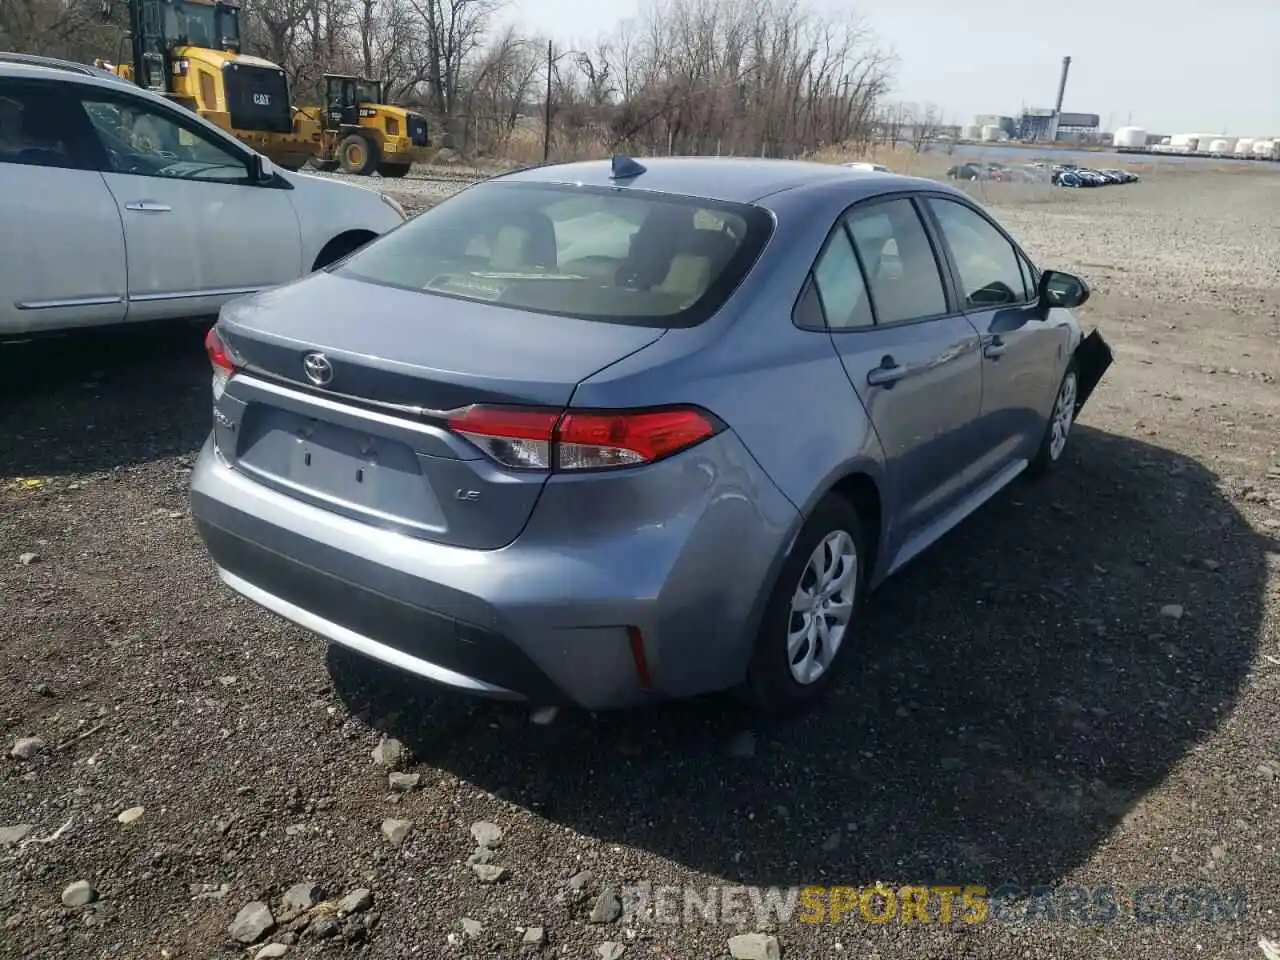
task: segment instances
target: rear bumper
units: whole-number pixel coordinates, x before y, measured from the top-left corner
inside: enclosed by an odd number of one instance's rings
[[[577,478],[553,478],[521,537],[503,550],[479,551],[446,546],[369,526],[269,490],[227,465],[207,440],[194,471],[191,498],[198,529],[224,582],[253,601],[328,640],[438,683],[476,695],[603,709],[727,688],[743,679],[772,564],[795,530],[799,516],[731,434],[723,434],[680,456],[583,491]],[[669,504],[667,487],[688,488],[695,481],[693,501],[674,514],[645,517],[646,503]],[[626,628],[640,629],[650,684],[642,683]]]

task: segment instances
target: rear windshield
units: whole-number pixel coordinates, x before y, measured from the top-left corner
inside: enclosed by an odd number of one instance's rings
[[[522,310],[645,326],[691,326],[711,316],[727,299],[754,263],[773,226],[770,214],[758,207],[614,188],[498,181],[476,184],[422,214],[345,261],[335,272],[354,278],[449,297],[481,301]]]

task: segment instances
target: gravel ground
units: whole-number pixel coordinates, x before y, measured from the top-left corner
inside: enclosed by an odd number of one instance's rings
[[[306,957],[728,957],[727,938],[745,931],[776,937],[784,957],[973,958],[1259,958],[1258,937],[1280,937],[1280,730],[1276,707],[1280,684],[1280,255],[1270,213],[1280,208],[1280,174],[1166,171],[1124,188],[984,194],[1040,261],[1086,274],[1097,292],[1082,314],[1116,346],[1117,362],[1085,412],[1062,474],[1043,486],[1019,482],[883,588],[870,605],[862,666],[830,702],[800,722],[758,727],[719,697],[617,716],[564,713],[545,726],[519,708],[459,699],[342,655],[219,587],[188,517],[189,464],[209,425],[208,375],[197,329],[158,336],[123,334],[0,348],[0,956],[11,957],[252,957],[273,940]],[[661,923],[633,915],[610,921],[607,891],[643,882],[692,886],[838,884],[1075,885],[1116,888],[1122,916],[1113,922],[866,923],[856,911],[840,925]],[[1215,922],[1128,919],[1124,898],[1146,886],[1246,891],[1242,918]],[[388,189],[417,210],[453,185],[404,179]],[[496,824],[501,842],[477,856],[474,823]],[[740,954],[771,957],[771,940],[737,941]]]

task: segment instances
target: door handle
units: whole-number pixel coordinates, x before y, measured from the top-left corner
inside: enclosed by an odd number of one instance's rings
[[[868,385],[891,385],[907,375],[907,368],[898,364],[891,356],[887,356],[882,359],[881,365],[868,371],[867,379]]]
[[[984,357],[991,359],[997,359],[1006,352],[1007,348],[1006,344],[997,337],[984,345],[983,353]]]
[[[125,203],[125,208],[131,211],[161,213],[171,212],[171,206],[152,201],[143,200]]]

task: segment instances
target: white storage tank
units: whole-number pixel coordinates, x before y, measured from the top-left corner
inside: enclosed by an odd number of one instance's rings
[[[980,132],[981,140],[985,142],[991,142],[998,141],[1002,132],[1001,128],[996,125],[983,125]]]
[[[1233,151],[1236,156],[1251,156],[1253,151],[1254,140],[1250,138],[1241,138],[1237,140]]]
[[[1170,138],[1170,146],[1176,149],[1189,151],[1193,151],[1197,148],[1198,138],[1197,134],[1176,134]]]
[[[1209,148],[1209,152],[1213,154],[1224,154],[1231,151],[1231,144],[1228,140],[1219,138],[1210,141]]]
[[[960,133],[960,138],[964,140],[977,141],[981,136],[982,128],[975,124],[970,124],[962,127]]]
[[[1280,139],[1255,140],[1253,147],[1253,153],[1255,157],[1261,157],[1265,159],[1280,159]]]
[[[1113,140],[1114,146],[1121,148],[1141,148],[1146,146],[1147,132],[1144,128],[1133,126],[1127,126],[1116,129]]]

